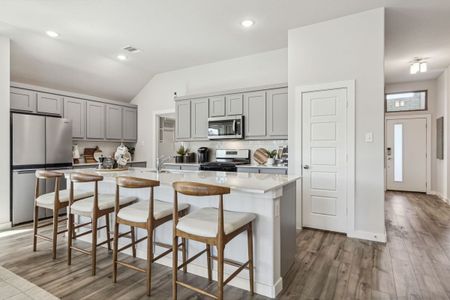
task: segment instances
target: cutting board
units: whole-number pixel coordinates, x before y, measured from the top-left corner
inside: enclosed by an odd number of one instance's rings
[[[258,164],[263,165],[266,163],[269,157],[268,153],[267,152],[264,148],[258,148],[255,152],[254,151],[253,158]]]

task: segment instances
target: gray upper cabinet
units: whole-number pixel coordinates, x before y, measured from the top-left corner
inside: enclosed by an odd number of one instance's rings
[[[243,113],[243,95],[241,94],[234,94],[230,95],[226,95],[226,115],[230,116],[235,115],[242,115]]]
[[[107,104],[106,107],[106,139],[122,140],[122,107],[117,105],[113,105]]]
[[[13,110],[21,111],[34,112],[36,111],[36,101],[37,93],[32,91],[14,88],[12,86],[10,89],[10,109]]]
[[[245,136],[250,139],[265,138],[267,133],[266,128],[266,115],[267,111],[266,106],[266,91],[257,91],[257,92],[244,93],[244,100],[245,132]]]
[[[191,101],[191,139],[208,139],[208,113],[209,109],[208,100],[207,98],[205,99],[196,99]]]
[[[288,88],[280,88],[282,89],[269,90],[267,93],[267,123],[268,135],[274,137],[287,138],[288,132]]]
[[[123,109],[123,140],[132,141],[136,141],[137,139],[137,109],[133,108],[125,107]]]
[[[85,128],[86,122],[85,118],[86,114],[86,101],[84,100],[72,98],[64,97],[64,112],[63,117],[72,120],[72,139],[84,139],[86,134]]]
[[[216,96],[214,97],[210,97],[209,100],[209,116],[212,117],[221,117],[225,116],[225,97],[223,96]]]
[[[189,140],[191,136],[191,101],[189,100],[183,100],[185,101],[180,101],[176,103],[176,139],[179,140]]]
[[[38,113],[49,114],[60,115],[60,117],[63,113],[63,97],[58,95],[51,94],[45,93],[37,93],[37,111]]]
[[[86,120],[87,118],[86,125],[87,128],[86,133],[86,137],[89,139],[105,139],[105,105],[104,103],[88,101],[86,107]]]

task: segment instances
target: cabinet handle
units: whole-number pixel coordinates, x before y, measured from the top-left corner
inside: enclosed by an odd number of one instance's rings
[[[309,169],[311,167],[308,165],[304,165],[303,168],[305,169]]]

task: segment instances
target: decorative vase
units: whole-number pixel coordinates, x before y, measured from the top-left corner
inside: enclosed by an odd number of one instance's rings
[[[268,157],[267,162],[266,164],[270,166],[274,165],[274,159],[273,158],[269,158]]]
[[[183,163],[183,156],[178,155],[176,156],[175,157],[175,162],[178,163]]]

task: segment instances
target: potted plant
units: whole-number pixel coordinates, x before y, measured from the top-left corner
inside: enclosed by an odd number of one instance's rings
[[[182,145],[181,145],[176,152],[178,154],[175,157],[175,162],[178,163],[183,163],[183,159],[185,155],[186,151],[185,147]]]
[[[274,160],[277,155],[277,150],[274,150],[270,151],[266,150],[269,157],[266,164],[269,165],[274,165]]]

